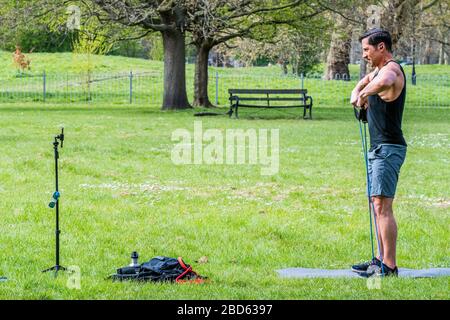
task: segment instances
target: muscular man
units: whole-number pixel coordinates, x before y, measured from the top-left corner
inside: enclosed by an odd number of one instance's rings
[[[363,58],[369,61],[376,69],[358,83],[351,94],[351,103],[355,106],[366,109],[370,136],[370,149],[368,155],[369,165],[370,195],[372,200],[378,226],[378,234],[380,245],[378,256],[371,261],[352,266],[352,270],[366,276],[381,275],[382,268],[385,276],[398,276],[396,256],[397,226],[392,207],[400,170],[405,159],[407,147],[401,128],[406,92],[406,81],[404,72],[401,66],[393,60],[391,36],[389,32],[379,29],[372,29],[361,37],[363,53]],[[384,265],[381,269],[381,257]]]

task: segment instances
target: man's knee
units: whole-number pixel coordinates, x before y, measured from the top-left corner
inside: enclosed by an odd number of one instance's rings
[[[382,209],[382,204],[383,204],[380,198],[375,196],[373,198],[372,196],[373,210],[374,210],[376,215],[378,216],[381,212],[383,208]]]
[[[373,196],[372,199],[374,206],[376,215],[381,217],[392,216],[393,214],[392,206],[393,198],[388,198],[380,196]]]

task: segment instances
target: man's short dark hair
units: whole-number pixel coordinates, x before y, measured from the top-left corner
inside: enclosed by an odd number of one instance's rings
[[[359,41],[361,41],[366,38],[368,38],[368,43],[373,46],[375,46],[379,44],[380,43],[384,43],[387,50],[387,51],[392,52],[392,41],[390,33],[388,31],[380,29],[381,28],[376,28],[368,31],[362,35],[359,39]]]

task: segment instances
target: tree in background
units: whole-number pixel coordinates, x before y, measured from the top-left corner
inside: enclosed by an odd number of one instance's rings
[[[112,45],[111,49],[108,53],[108,55],[112,55],[130,57],[138,58],[147,59],[158,61],[164,61],[164,54],[162,40],[159,34],[154,33],[139,39],[115,41]]]
[[[113,32],[100,24],[95,18],[91,16],[83,22],[79,29],[75,30],[72,37],[72,46],[75,59],[76,58],[82,59],[84,63],[78,65],[82,65],[82,70],[88,73],[92,72],[94,67],[92,64],[92,55],[105,55],[113,48],[113,42],[109,41],[110,37],[109,33]]]
[[[103,21],[109,20],[120,23],[128,27],[134,27],[138,26],[146,30],[159,31],[162,36],[165,67],[163,109],[181,109],[190,107],[186,96],[185,65],[186,52],[185,45],[186,32],[190,32],[192,36],[192,42],[196,48],[196,65],[194,87],[194,106],[212,107],[207,93],[208,83],[208,59],[209,53],[213,47],[235,38],[249,36],[252,30],[260,25],[287,23],[285,18],[271,16],[270,13],[284,11],[307,1],[304,0],[253,1],[241,0],[176,0],[154,1],[137,1],[131,2],[119,1],[93,0],[108,15],[99,18]]]
[[[327,62],[327,69],[325,75],[325,79],[333,79],[335,74],[348,74],[349,53],[352,29],[360,34],[368,29],[378,26],[391,32],[393,44],[393,49],[395,54],[401,53],[402,45],[413,37],[416,41],[421,35],[413,28],[415,19],[420,16],[426,11],[445,1],[437,0],[381,0],[368,2],[359,0],[323,0],[318,2],[322,7],[333,13],[329,18],[336,22],[336,29],[332,37]],[[362,77],[370,70],[370,66],[366,67],[366,62],[362,60],[360,71],[360,77]],[[441,13],[440,16],[446,16]]]
[[[92,0],[105,14],[98,12],[96,16],[100,21],[117,23],[130,28],[140,28],[148,33],[156,31],[160,33],[163,39],[164,55],[164,88],[162,109],[167,110],[172,110],[190,108],[186,92],[185,55],[185,37],[187,21],[187,5],[185,0],[143,1]]]
[[[450,27],[448,23],[450,19],[450,3],[446,1],[433,0],[428,2],[424,1],[419,2],[409,14],[407,21],[408,25],[404,28],[405,30],[402,37],[401,42],[397,49],[403,49],[401,53],[405,56],[411,54],[416,62],[427,64],[432,63],[448,64],[448,59],[450,44],[448,40],[450,33]]]
[[[270,41],[271,36],[276,33],[276,26],[293,24],[318,14],[318,11],[307,5],[308,1],[296,0],[273,1],[219,0],[197,0],[188,2],[190,6],[188,11],[189,19],[188,29],[192,34],[193,42],[197,52],[196,60],[194,98],[194,106],[211,107],[211,103],[208,96],[208,58],[212,48],[223,44],[222,49],[227,47],[226,44],[237,38],[264,39]]]
[[[317,66],[323,61],[323,54],[329,42],[329,38],[324,31],[330,28],[329,21],[320,16],[316,16],[307,20],[299,20],[295,23],[287,26],[282,26],[270,32],[271,36],[267,39],[238,39],[233,42],[234,48],[230,49],[226,48],[222,48],[223,51],[228,50],[234,56],[248,65],[254,65],[258,60],[262,58],[280,65],[284,74],[288,74],[289,70],[295,75],[307,74],[316,71]],[[267,29],[265,35],[270,33]]]
[[[439,45],[439,59],[438,57],[439,64],[449,64],[450,48],[450,27],[449,23],[450,19],[450,3],[447,1],[440,1],[428,10],[424,10],[424,13],[421,27],[425,37],[435,42]]]
[[[55,4],[61,5],[65,1],[59,0],[52,1],[36,0],[23,1],[15,0],[0,0],[0,49],[10,51],[14,50],[16,45],[20,45],[23,51],[29,51],[33,49],[34,52],[62,52],[71,50],[71,44],[69,34],[51,26],[56,21],[56,16],[48,16],[43,13],[56,8]]]
[[[92,74],[95,67],[93,60],[93,55],[106,55],[113,48],[113,41],[110,40],[114,31],[110,28],[108,28],[101,24],[94,16],[89,14],[83,21],[73,32],[72,38],[72,47],[73,53],[72,58],[74,63],[80,67],[80,74],[82,78],[82,84],[87,100],[91,100],[91,92]]]
[[[324,0],[319,2],[320,6],[327,10],[326,16],[333,24],[329,48],[326,61],[326,67],[324,79],[329,80],[350,80],[350,75],[349,68],[352,40],[356,34],[360,35],[367,29],[368,21],[374,13],[369,7],[378,1],[369,2],[361,0]],[[361,59],[360,77],[366,74],[366,62]]]
[[[351,44],[352,38],[352,31],[354,26],[341,16],[337,14],[332,14],[335,22],[331,38],[329,51],[327,57],[324,79],[329,80],[350,80],[350,73],[349,69]]]

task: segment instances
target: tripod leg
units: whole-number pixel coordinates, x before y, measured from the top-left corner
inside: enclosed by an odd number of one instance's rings
[[[60,271],[67,271],[67,267],[66,269],[65,267],[58,265],[51,267],[42,271],[44,273],[54,271],[54,275],[55,279],[57,277],[57,273]]]
[[[56,278],[59,271],[67,271],[67,269],[65,267],[59,266],[55,269],[54,277]]]

